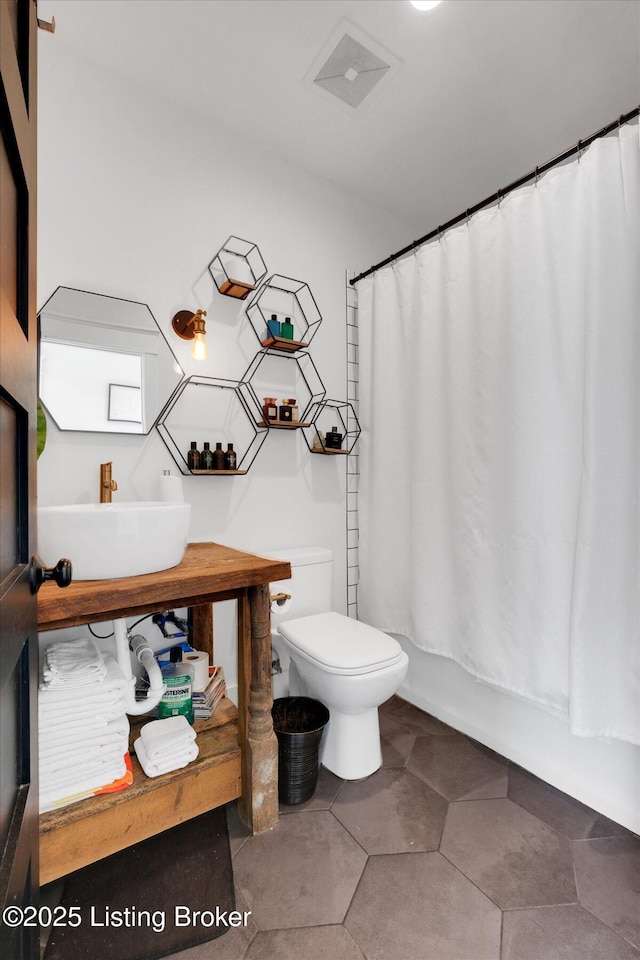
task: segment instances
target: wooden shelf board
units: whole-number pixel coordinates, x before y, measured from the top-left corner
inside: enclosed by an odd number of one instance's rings
[[[240,281],[230,278],[220,283],[219,292],[224,295],[233,297],[237,299],[246,299],[249,293],[255,289],[255,285],[244,281]]]
[[[189,472],[193,475],[218,475],[223,476],[240,475],[244,475],[249,471],[245,470],[225,470],[227,469],[218,470],[194,469]]]
[[[311,449],[311,453],[317,454],[340,455],[348,455],[350,451],[347,449],[338,449],[326,448],[324,449]]]
[[[258,426],[266,426],[270,429],[291,429],[306,428],[311,426],[311,424],[306,422],[278,421],[271,420],[267,421],[262,420]]]
[[[237,710],[231,701],[224,697],[211,718],[194,723],[200,756],[184,768],[153,778],[147,778],[132,750],[133,784],[119,792],[89,798],[43,814],[39,818],[40,846],[40,881],[42,885],[147,838],[240,796],[241,792],[241,759],[238,738]],[[131,747],[138,736],[143,718],[132,722]]]
[[[308,343],[279,337],[270,337],[262,341],[262,346],[265,347],[286,352],[293,352],[304,349],[308,346]]]

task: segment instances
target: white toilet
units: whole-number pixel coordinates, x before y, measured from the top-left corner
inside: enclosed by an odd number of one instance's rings
[[[353,780],[368,776],[377,770],[382,763],[378,717],[378,706],[394,694],[407,672],[408,657],[395,639],[380,631],[331,610],[332,554],[327,548],[296,548],[270,553],[273,558],[289,560],[292,567],[292,579],[272,584],[272,593],[289,593],[292,599],[273,603],[271,609],[273,650],[283,674],[274,676],[274,696],[305,695],[318,699],[330,709],[330,719],[321,748],[320,759],[323,765],[342,779]]]

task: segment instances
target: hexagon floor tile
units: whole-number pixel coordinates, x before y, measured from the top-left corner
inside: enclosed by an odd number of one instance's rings
[[[640,949],[640,839],[631,835],[626,837],[573,841],[572,848],[579,902],[618,933]]]
[[[259,932],[246,954],[245,960],[298,960],[365,960],[363,953],[343,926],[322,926],[283,930]]]
[[[603,923],[578,904],[574,904],[505,912],[503,921],[502,960],[587,960],[640,960],[640,953]]]
[[[571,797],[517,766],[510,765],[508,775],[508,798],[570,839],[586,839],[616,836],[630,836],[629,831]]]
[[[451,727],[397,696],[393,696],[379,707],[380,716],[386,716],[402,727],[405,731],[420,735],[428,734],[439,735],[449,735],[457,733]]]
[[[576,902],[577,898],[569,841],[506,798],[450,803],[440,848],[441,852],[502,909]]]
[[[391,768],[380,770],[365,780],[348,782],[343,785],[331,809],[333,814],[369,854],[398,853],[437,850],[448,809],[448,802],[421,780],[406,770]]]
[[[489,899],[438,853],[399,854],[370,857],[345,921],[346,927],[369,960],[463,960],[498,960],[500,952],[501,912]]]
[[[379,713],[379,719],[382,757],[382,767],[405,767],[417,736],[413,733],[406,731],[404,727],[383,713]]]
[[[406,767],[449,800],[465,799],[464,800],[506,797],[508,784],[506,763],[459,733],[452,736],[433,735],[417,737]]]
[[[246,901],[258,928],[264,930],[341,923],[347,910],[366,861],[366,853],[328,811],[311,811],[283,816],[275,827],[264,833],[247,839],[233,861],[236,886]]]

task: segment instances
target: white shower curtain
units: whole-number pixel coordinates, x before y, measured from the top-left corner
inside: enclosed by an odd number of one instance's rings
[[[362,434],[360,452],[360,618],[385,630],[406,635],[420,649],[452,658],[478,678],[568,719],[572,733],[640,742],[640,487],[640,303],[639,286],[640,154],[637,124],[628,124],[612,136],[595,141],[581,157],[550,172],[416,252],[358,283]]]

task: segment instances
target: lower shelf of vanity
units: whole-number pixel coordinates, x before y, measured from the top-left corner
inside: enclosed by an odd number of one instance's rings
[[[119,792],[92,797],[43,814],[39,817],[40,853],[40,885],[45,884],[237,798],[241,795],[241,757],[238,739],[237,708],[226,698],[221,701],[212,718],[194,723],[200,756],[184,768],[153,778],[145,776],[132,750],[133,784]],[[131,746],[139,734],[140,721],[132,719]]]

